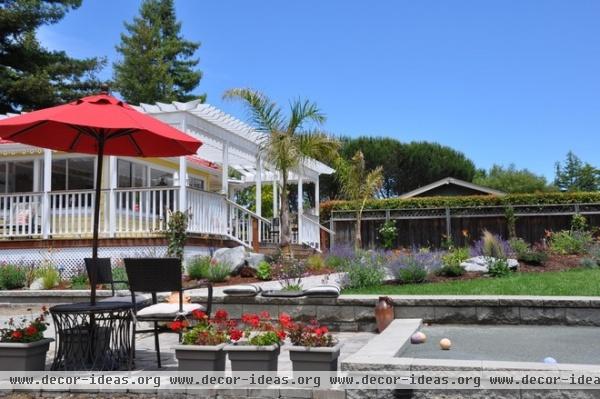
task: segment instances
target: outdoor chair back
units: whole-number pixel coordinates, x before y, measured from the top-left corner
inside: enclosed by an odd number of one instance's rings
[[[95,284],[110,284],[113,297],[115,294],[115,283],[128,283],[125,281],[114,281],[113,278],[110,258],[84,258],[86,269],[86,271],[91,285],[95,280]]]
[[[182,287],[182,269],[181,260],[174,258],[126,258],[124,261],[131,291],[138,292],[155,293],[173,291],[181,291]]]

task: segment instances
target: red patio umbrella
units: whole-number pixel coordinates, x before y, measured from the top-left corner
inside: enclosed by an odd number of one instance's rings
[[[98,232],[103,155],[146,157],[165,157],[195,154],[202,142],[154,118],[139,112],[124,102],[102,91],[102,94],[85,97],[70,103],[40,110],[0,120],[0,138],[29,145],[66,152],[93,154],[98,156],[94,207],[92,257],[97,259],[98,245]],[[92,303],[95,303],[95,285],[92,281]]]

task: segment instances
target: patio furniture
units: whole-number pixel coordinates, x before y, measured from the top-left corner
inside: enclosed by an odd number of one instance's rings
[[[261,295],[265,297],[284,297],[288,298],[299,297],[324,298],[338,298],[341,292],[341,288],[335,284],[324,284],[299,291],[274,290],[270,290],[262,291]]]
[[[98,284],[103,284],[110,285],[111,289],[111,296],[100,300],[97,302],[125,302],[132,303],[132,299],[131,295],[127,295],[121,296],[117,295],[115,288],[116,284],[123,284],[127,286],[127,290],[129,290],[129,283],[125,280],[114,280],[112,272],[111,262],[111,258],[85,258],[84,260],[88,277],[90,282],[94,281]],[[136,295],[135,300],[136,308],[140,308],[150,304],[150,296],[146,295]]]
[[[200,281],[191,287],[182,287],[182,267],[181,260],[174,258],[125,258],[125,266],[128,277],[134,310],[134,321],[133,334],[154,332],[158,367],[161,367],[159,336],[160,332],[173,332],[168,328],[168,323],[187,317],[195,310],[203,310],[210,316],[211,312],[213,291],[212,284],[207,281]],[[208,289],[206,306],[195,303],[184,303],[184,291],[204,287]],[[180,295],[178,303],[157,303],[157,294],[161,292],[176,292]],[[136,293],[150,293],[152,297],[152,304],[140,310],[136,310]],[[153,329],[137,330],[136,322],[145,322],[153,324]]]
[[[49,309],[52,316],[56,332],[57,340],[55,355],[51,368],[54,371],[74,371],[91,370],[106,371],[124,369],[131,370],[132,359],[131,332],[131,323],[133,315],[131,302],[104,302],[95,304],[87,303],[66,304],[54,306]]]

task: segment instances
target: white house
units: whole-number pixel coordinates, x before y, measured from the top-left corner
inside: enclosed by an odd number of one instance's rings
[[[263,185],[271,184],[275,194],[281,189],[279,174],[260,158],[259,144],[263,137],[248,125],[210,105],[193,101],[186,103],[141,104],[138,109],[199,139],[203,144],[196,155],[171,158],[136,158],[109,156],[103,172],[100,225],[102,242],[100,256],[123,257],[146,251],[162,254],[165,248],[163,237],[170,211],[187,210],[192,214],[188,229],[190,236],[189,254],[204,252],[218,246],[240,244],[250,247],[277,243],[279,239],[277,220],[262,218],[261,192]],[[95,179],[95,157],[79,154],[69,154],[0,140],[0,254],[5,262],[21,261],[36,262],[48,258],[56,263],[77,263],[89,255],[92,231],[93,190]],[[289,182],[298,186],[296,211],[293,216],[293,241],[320,250],[321,231],[328,231],[318,223],[319,175],[333,173],[331,168],[315,160],[307,160],[300,169],[289,175]],[[256,192],[255,213],[234,202],[236,190],[254,185]],[[278,195],[274,195],[273,210],[279,210]],[[229,178],[231,169],[237,171],[236,178]],[[309,197],[304,190],[308,185],[313,191]],[[307,208],[305,197],[313,199]]]

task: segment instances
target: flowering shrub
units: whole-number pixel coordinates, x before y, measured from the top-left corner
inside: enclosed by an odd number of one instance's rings
[[[0,330],[0,342],[27,343],[39,341],[44,338],[43,333],[46,329],[48,325],[45,320],[49,313],[46,307],[44,306],[40,315],[33,319],[23,318],[18,322],[11,318],[6,322],[7,327]]]
[[[397,229],[396,225],[394,221],[388,220],[383,225],[378,231],[382,241],[383,247],[386,249],[391,249],[393,248],[398,235],[397,233]]]
[[[186,331],[181,342],[185,345],[217,345],[235,340],[234,337],[237,337],[236,332],[232,333],[235,329],[237,324],[235,320],[230,320],[227,311],[220,309],[215,312],[214,318],[210,320],[206,313],[200,310],[192,311],[193,325],[190,329],[191,322],[185,319],[173,321],[169,326],[173,331],[177,332]]]
[[[290,322],[286,329],[291,343],[296,346],[317,347],[329,347],[334,346],[336,342],[326,326],[319,325],[315,319],[308,324]]]

